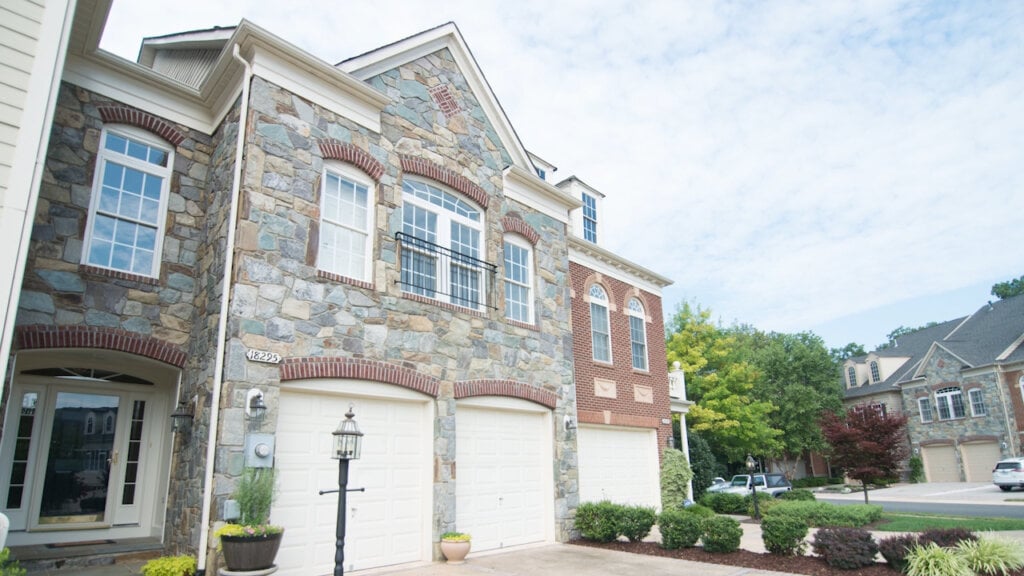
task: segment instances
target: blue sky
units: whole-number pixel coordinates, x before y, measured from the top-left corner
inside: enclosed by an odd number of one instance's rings
[[[1024,273],[1024,2],[902,2],[883,0],[856,2],[644,2],[459,1],[432,3],[350,0],[345,2],[177,1],[172,12],[145,2],[116,0],[102,47],[133,60],[142,37],[250,20],[331,64],[451,20],[456,22],[526,148],[560,167],[551,180],[575,175],[606,194],[602,245],[675,281],[663,294],[667,313],[685,300],[698,303],[722,319],[782,332],[813,330],[836,348],[852,341],[874,348],[891,329],[966,316],[986,303],[991,285]]]

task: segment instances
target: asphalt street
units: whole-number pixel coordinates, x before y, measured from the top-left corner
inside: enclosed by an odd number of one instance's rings
[[[869,503],[881,505],[885,511],[941,514],[960,516],[1024,518],[1024,491],[1018,490],[1004,492],[990,483],[923,483],[919,484],[902,484],[869,492]],[[817,499],[836,504],[855,504],[864,502],[862,492],[855,491],[847,494],[820,492],[816,494]]]

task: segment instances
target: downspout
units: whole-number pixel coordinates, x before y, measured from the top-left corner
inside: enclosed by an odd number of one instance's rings
[[[997,365],[993,367],[996,378],[997,388],[1002,406],[1008,441],[1009,455],[1017,454],[1015,446],[1015,438],[1017,435],[1013,433],[1010,420],[1005,394],[1003,387],[1004,378],[1003,377],[1004,371],[1002,366]],[[1007,456],[1001,454],[1001,457]]]
[[[250,86],[253,73],[250,63],[241,56],[239,48],[235,43],[232,55],[244,68],[239,115],[234,169],[229,208],[229,215],[224,266],[222,282],[222,295],[218,325],[209,430],[205,474],[198,565],[199,570],[205,572],[210,528],[213,491],[213,481],[220,408],[220,402],[223,380],[227,331],[227,320],[229,308],[237,222],[238,204],[241,185],[244,145],[246,136]]]

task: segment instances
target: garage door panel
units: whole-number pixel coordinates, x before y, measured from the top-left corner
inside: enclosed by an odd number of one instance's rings
[[[592,502],[606,499],[618,503],[658,507],[660,496],[656,432],[650,429],[628,429],[607,427],[581,426],[578,430],[580,502]]]
[[[979,442],[965,443],[961,445],[961,452],[963,456],[966,478],[968,482],[989,482],[992,477],[991,472],[1001,457],[1001,452],[998,443],[993,442]]]
[[[957,463],[954,445],[941,445],[922,447],[921,451],[922,459],[924,464],[927,481],[932,482],[960,482],[959,467]]]

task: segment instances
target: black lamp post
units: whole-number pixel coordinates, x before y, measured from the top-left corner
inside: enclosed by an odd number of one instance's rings
[[[746,466],[750,475],[751,487],[753,492],[752,495],[754,511],[754,519],[760,519],[759,507],[756,489],[756,482],[754,474],[757,467],[757,462],[749,453],[746,460]]]
[[[345,413],[346,419],[341,421],[337,429],[333,433],[333,449],[332,458],[337,459],[339,463],[337,520],[336,525],[336,546],[334,576],[343,576],[344,546],[346,514],[345,515],[349,461],[360,457],[361,449],[362,434],[354,418],[353,408],[350,404],[349,412]]]

